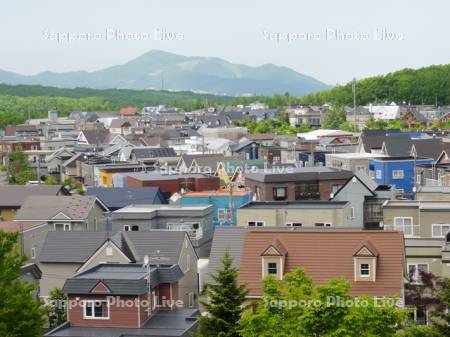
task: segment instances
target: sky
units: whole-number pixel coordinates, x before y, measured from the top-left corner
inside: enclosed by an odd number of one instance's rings
[[[220,57],[231,62],[256,66],[268,63],[289,67],[301,73],[312,76],[328,84],[344,83],[352,79],[382,74],[408,67],[413,68],[450,62],[450,19],[450,0],[339,0],[276,0],[228,0],[224,1],[196,0],[20,0],[9,1],[2,0],[0,11],[0,69],[29,75],[48,70],[58,72],[83,70],[92,71],[123,63],[153,49],[163,50],[189,56]]]

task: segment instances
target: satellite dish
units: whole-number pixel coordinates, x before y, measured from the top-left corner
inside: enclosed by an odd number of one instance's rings
[[[144,257],[144,265],[147,266],[148,266],[149,262],[149,258],[146,254]]]

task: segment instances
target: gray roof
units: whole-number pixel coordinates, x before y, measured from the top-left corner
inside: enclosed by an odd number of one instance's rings
[[[133,204],[159,204],[165,200],[158,187],[131,188],[119,187],[110,188],[96,187],[88,187],[86,194],[88,195],[95,196],[111,210],[121,208]]]
[[[275,169],[266,169],[255,172],[246,173],[246,179],[249,179],[262,182],[281,182],[300,181],[323,180],[348,179],[352,177],[353,173],[349,171],[342,170],[326,167],[303,167],[299,168],[287,168],[282,173]]]
[[[212,244],[208,268],[208,274],[205,280],[206,283],[212,283],[211,273],[212,275],[217,270],[223,267],[222,260],[226,251],[228,250],[233,259],[232,267],[236,268],[240,268],[240,262],[246,231],[246,227],[217,227],[215,231]]]
[[[146,255],[155,260],[160,258],[161,264],[169,265],[178,264],[184,240],[187,236],[185,232],[181,231],[175,231],[154,230],[150,231],[130,232],[123,232],[123,244],[128,247],[130,255],[133,256],[134,260],[138,262],[142,262],[145,255]]]
[[[85,196],[73,195],[71,196],[29,196],[25,201],[17,213],[16,220],[49,220],[53,218],[61,212],[73,220],[85,220],[96,203],[96,197],[92,196]]]
[[[450,186],[420,186],[417,192],[420,193],[450,193]]]
[[[131,150],[131,154],[135,154],[133,155],[138,159],[154,158],[169,157],[176,157],[177,155],[174,149],[169,147],[167,148],[157,148],[143,147],[140,147],[136,148],[132,148]]]
[[[87,129],[89,130],[84,130],[82,131],[89,145],[97,145],[108,144],[109,140],[110,133],[109,130],[105,129]]]
[[[107,294],[114,295],[139,295],[147,293],[148,290],[145,278],[147,274],[146,268],[141,264],[106,264],[100,264],[82,273],[76,275],[66,281],[62,290],[66,294],[89,294],[100,281],[111,291]],[[150,272],[151,287],[153,288],[161,283],[173,283],[179,281],[184,275],[177,264],[172,266],[152,266]]]
[[[73,263],[84,263],[103,245],[108,238],[108,233],[104,232],[89,232],[67,231],[50,231],[47,235],[40,254],[37,260],[42,263],[50,262]]]
[[[255,144],[256,147],[260,146],[259,145],[256,141],[252,140],[246,140],[234,145],[231,145],[230,148],[233,152],[238,152],[245,148],[245,147],[249,146],[253,144]]]
[[[175,180],[189,178],[206,178],[211,176],[201,173],[175,174],[171,174],[156,172],[148,172],[146,173],[127,173],[126,175],[135,179],[143,181],[152,180]]]
[[[195,160],[195,161],[199,166],[206,167],[211,167],[214,171],[217,167],[217,163],[228,158],[221,154],[206,154],[202,155],[196,154],[192,155],[186,154],[181,156],[183,160],[187,167],[190,167],[193,161]]]
[[[287,208],[292,209],[340,209],[345,207],[349,203],[346,201],[312,201],[306,200],[304,201],[254,201],[246,204],[239,208],[266,209],[283,209]]]
[[[18,207],[22,206],[26,198],[33,195],[42,196],[56,196],[62,189],[62,185],[7,185],[5,186],[0,186],[0,207]]]
[[[199,314],[197,309],[176,309],[174,310],[161,310],[154,314],[151,319],[146,322],[143,327],[139,329],[135,328],[79,327],[70,326],[70,322],[65,324],[48,333],[46,336],[67,337],[135,337],[139,336],[144,337],[187,337],[192,336],[193,331],[198,322],[196,318]]]
[[[410,156],[412,144],[413,144],[411,139],[406,137],[401,136],[401,137],[390,136],[385,139],[383,143],[384,150],[387,155],[395,157],[408,156]]]

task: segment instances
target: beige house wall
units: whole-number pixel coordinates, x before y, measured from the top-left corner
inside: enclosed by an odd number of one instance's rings
[[[249,221],[263,221],[265,226],[270,227],[285,227],[287,223],[302,223],[302,227],[312,227],[316,223],[330,223],[336,227],[345,227],[350,226],[350,206],[346,205],[344,208],[338,209],[268,209],[262,209],[242,208],[237,210],[237,226],[247,226]]]
[[[403,208],[383,208],[383,221],[384,225],[389,227],[395,225],[395,217],[411,217],[413,220],[413,236],[417,237],[426,238],[432,238],[432,230],[433,224],[450,224],[450,211],[423,211],[419,212],[418,208]]]
[[[183,301],[185,307],[189,307],[189,293],[193,293],[195,297],[194,306],[198,305],[199,290],[198,281],[198,272],[197,265],[198,261],[197,256],[188,236],[187,234],[180,254],[179,265],[185,276],[179,281],[178,286],[178,292],[179,290],[178,299]]]

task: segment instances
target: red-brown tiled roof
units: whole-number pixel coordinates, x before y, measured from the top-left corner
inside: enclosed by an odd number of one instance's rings
[[[248,230],[245,235],[240,261],[239,282],[246,284],[249,290],[249,295],[256,296],[262,296],[261,252],[278,240],[281,245],[287,250],[285,271],[289,272],[297,268],[303,268],[316,284],[323,284],[330,278],[342,278],[348,280],[352,283],[351,294],[357,296],[363,295],[376,296],[400,296],[402,287],[404,272],[404,239],[402,233],[394,231],[375,231],[328,229],[263,230]],[[369,240],[372,249],[376,249],[378,253],[376,277],[376,282],[354,282],[354,254],[361,244]]]
[[[9,232],[20,232],[25,231],[38,225],[43,224],[43,222],[41,221],[4,221],[0,222],[0,231]]]

